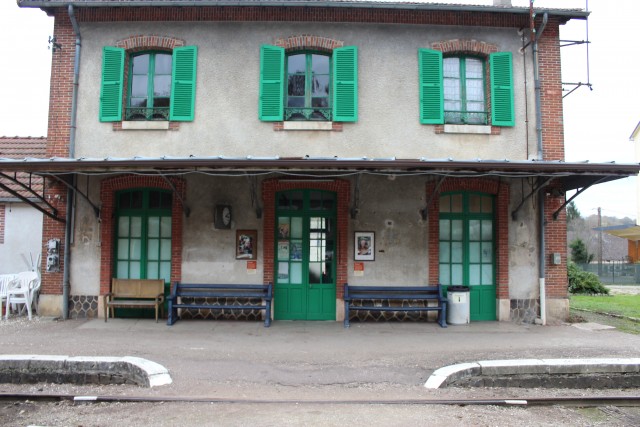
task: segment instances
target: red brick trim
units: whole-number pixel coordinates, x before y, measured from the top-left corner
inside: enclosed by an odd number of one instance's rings
[[[347,282],[348,260],[348,234],[349,216],[350,182],[343,180],[335,180],[331,182],[317,182],[311,181],[307,182],[296,180],[296,182],[277,179],[269,179],[262,182],[262,194],[264,210],[263,217],[263,231],[264,283],[275,283],[274,276],[275,216],[275,198],[277,192],[294,189],[316,189],[336,192],[337,198],[337,236],[336,297],[341,299],[343,295],[343,284]]]
[[[0,204],[0,244],[4,244],[5,238],[5,211],[6,207],[3,203],[1,206]]]
[[[432,49],[440,51],[444,54],[459,54],[480,56],[487,59],[490,54],[498,51],[497,45],[471,39],[452,39],[450,40],[440,41],[432,43]],[[488,65],[485,69],[485,88],[487,111],[491,112],[491,98],[490,73]],[[434,125],[434,134],[444,134],[444,125]],[[491,125],[491,135],[501,135],[501,127]],[[490,113],[488,118],[490,121]]]
[[[479,55],[487,58],[490,53],[494,53],[498,51],[497,45],[471,39],[452,39],[452,40],[433,42],[432,45],[432,49],[440,51],[444,54],[452,53],[465,54]]]
[[[115,193],[120,190],[139,188],[155,188],[167,190],[172,190],[171,186],[163,177],[130,175],[123,175],[106,179],[101,182],[101,200],[102,204],[101,215],[101,248],[100,283],[100,295],[106,294],[110,289],[110,284],[113,273],[113,267],[115,220]],[[181,198],[174,195],[172,209],[172,248],[171,283],[181,280],[182,266],[183,224],[183,208],[179,199],[184,200],[186,195],[186,183],[184,179],[171,177],[169,179]]]
[[[288,52],[303,50],[313,50],[330,53],[336,48],[345,46],[343,41],[315,35],[303,35],[292,36],[285,38],[280,38],[276,40],[275,45],[284,48]]]
[[[509,215],[509,185],[501,180],[479,179],[447,178],[442,184],[435,195],[436,182],[428,182],[426,189],[427,199],[433,198],[432,204],[428,208],[429,222],[428,226],[429,234],[428,241],[429,263],[429,283],[434,284],[439,282],[439,194],[446,192],[457,191],[480,192],[496,196],[495,211],[494,217],[496,230],[496,271],[497,299],[509,299],[509,252],[508,237]]]
[[[568,256],[566,236],[567,231],[566,214],[566,209],[561,209],[557,218],[553,219],[553,213],[557,211],[565,201],[565,197],[561,196],[546,195],[544,204],[545,228],[544,232],[545,238],[545,286],[547,298],[567,299],[568,293],[567,256]],[[559,253],[561,257],[561,263],[557,265],[552,264],[550,260],[553,253]],[[547,188],[547,192],[550,192],[551,188]]]
[[[59,222],[44,214],[43,221],[42,242],[41,253],[47,254],[47,244],[50,239],[60,239],[61,245],[59,252],[60,254],[60,267],[59,272],[47,272],[46,267],[46,256],[43,256],[41,262],[42,279],[40,292],[43,294],[56,295],[61,295],[62,293],[64,270],[66,267],[66,261],[62,255],[65,253],[65,240],[66,226],[64,222]],[[47,201],[57,210],[58,217],[63,218],[66,222],[70,220],[67,214],[67,197],[68,191],[67,187],[60,183],[46,178],[45,185]]]
[[[565,155],[564,146],[563,101],[559,32],[559,22],[557,18],[551,18],[548,22],[542,37],[538,41],[539,63],[540,63],[539,72],[541,103],[542,112],[540,125],[542,130],[543,152],[544,160],[564,160]]]
[[[402,10],[387,8],[313,7],[265,7],[252,5],[227,7],[223,6],[145,7],[125,7],[111,8],[107,7],[87,8],[78,8],[76,15],[80,22],[110,22],[125,21],[152,22],[173,21],[210,22],[214,21],[237,22],[321,22],[409,24],[424,25],[479,26],[494,27],[529,28],[529,14],[519,14],[487,12],[470,12],[423,10]],[[66,9],[58,8],[59,13],[66,14]]]
[[[169,36],[149,35],[134,35],[116,42],[117,47],[123,48],[129,52],[134,52],[147,49],[162,50],[170,51],[177,47],[185,46],[185,42],[184,40]]]

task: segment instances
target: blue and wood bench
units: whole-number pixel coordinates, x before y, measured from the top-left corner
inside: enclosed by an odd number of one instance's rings
[[[353,286],[346,284],[344,286],[344,298],[345,310],[344,327],[349,328],[350,311],[384,311],[393,312],[404,311],[419,312],[438,311],[438,322],[443,329],[447,327],[446,319],[447,299],[442,296],[442,289],[440,284],[432,286]],[[392,301],[405,301],[403,300],[417,301],[423,304],[423,306],[396,306],[392,305]],[[353,301],[359,301],[360,305],[352,305]],[[377,304],[376,300],[383,300]],[[386,306],[382,301],[386,301]],[[429,304],[435,302],[435,304]]]
[[[269,327],[271,323],[271,306],[273,294],[272,284],[263,285],[245,284],[190,284],[175,282],[168,300],[168,316],[167,325],[173,325],[178,319],[178,309],[241,310],[264,310],[264,327]],[[220,304],[219,299],[248,299],[246,304]],[[261,299],[258,304],[251,303],[249,299]],[[191,302],[184,302],[185,298],[193,300]],[[210,302],[206,299],[216,299],[216,302]]]

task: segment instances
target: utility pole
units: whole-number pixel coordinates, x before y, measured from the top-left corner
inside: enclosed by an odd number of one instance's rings
[[[599,232],[598,239],[599,243],[598,252],[598,276],[602,277],[602,263],[603,251],[602,228],[601,209],[602,208],[598,207],[598,226]]]

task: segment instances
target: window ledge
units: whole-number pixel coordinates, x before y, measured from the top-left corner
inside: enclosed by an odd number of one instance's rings
[[[122,130],[169,130],[169,121],[122,121]]]
[[[283,130],[308,130],[329,131],[333,130],[333,122],[321,121],[284,121],[283,124]]]
[[[491,126],[485,125],[460,125],[444,124],[444,133],[459,134],[479,134],[490,135],[492,132]]]

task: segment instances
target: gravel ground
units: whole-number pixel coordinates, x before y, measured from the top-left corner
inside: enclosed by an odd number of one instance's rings
[[[91,426],[124,425],[131,426],[192,424],[203,425],[342,425],[346,424],[397,425],[415,424],[492,426],[499,425],[544,426],[575,425],[640,426],[640,413],[637,408],[603,408],[467,406],[408,404],[401,401],[445,399],[507,399],[562,396],[599,396],[638,395],[638,390],[566,390],[560,389],[450,388],[429,391],[422,386],[434,369],[451,364],[480,360],[525,358],[638,357],[640,337],[615,331],[584,331],[568,326],[548,327],[492,322],[443,329],[434,324],[415,323],[353,324],[349,330],[330,322],[277,322],[269,329],[256,322],[179,322],[171,327],[151,321],[115,319],[106,323],[100,320],[59,322],[37,317],[32,321],[17,317],[0,323],[0,347],[10,354],[44,354],[96,356],[133,356],[145,358],[167,366],[174,380],[173,384],[150,389],[121,385],[83,386],[47,384],[16,385],[0,383],[0,394],[15,393],[116,396],[163,399],[188,398],[231,399],[229,403],[187,402],[130,403],[15,402],[0,400],[0,425]]]

